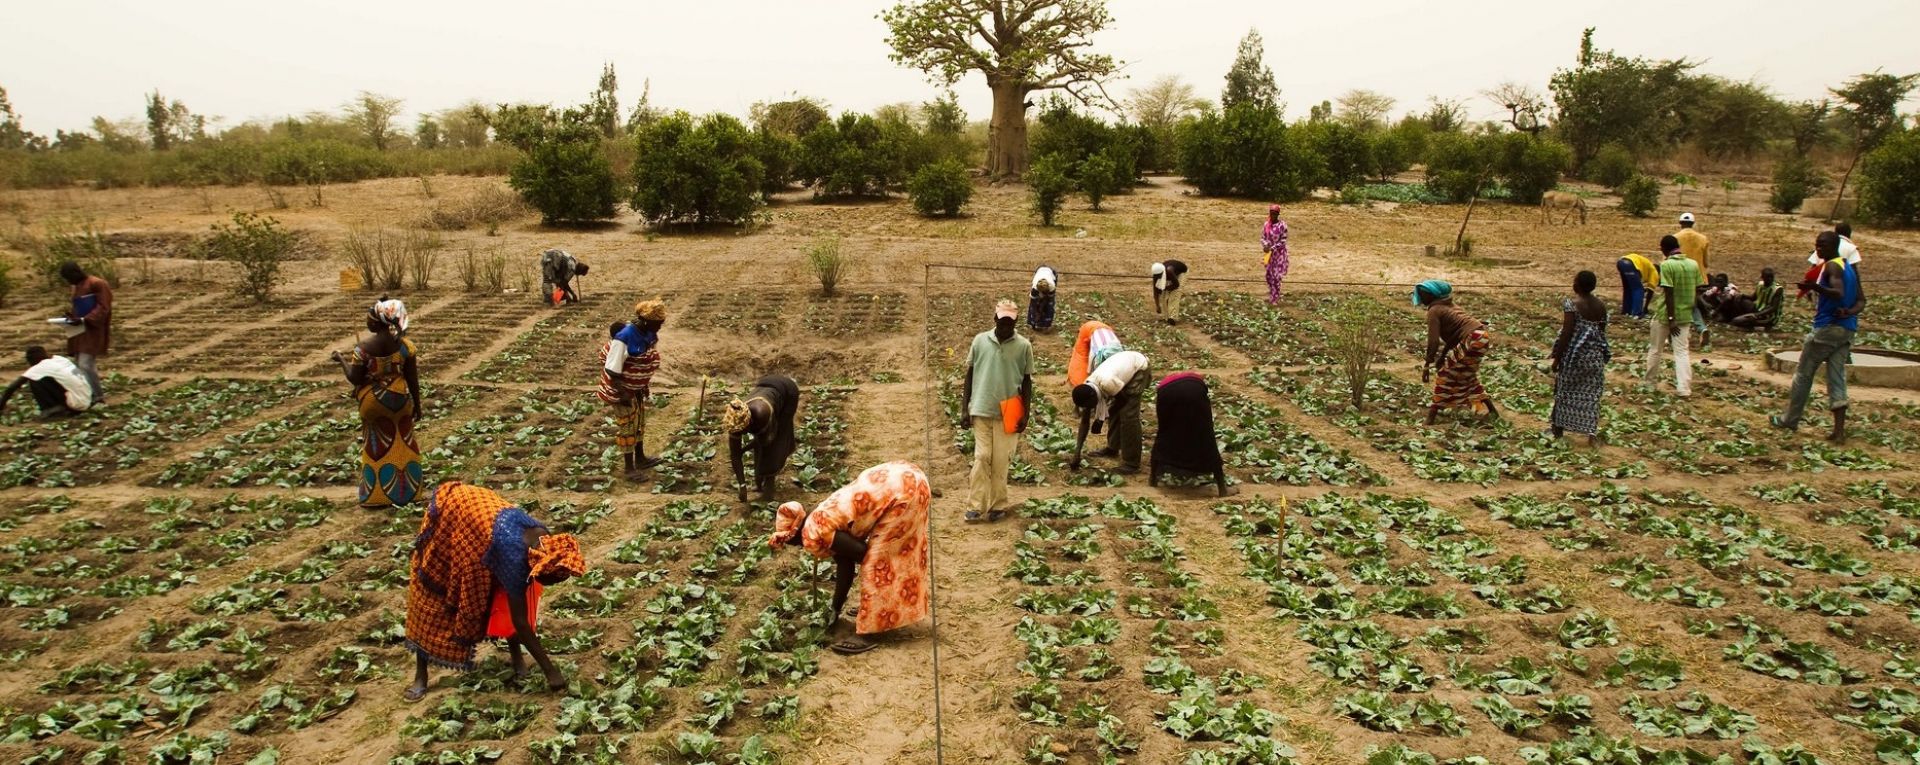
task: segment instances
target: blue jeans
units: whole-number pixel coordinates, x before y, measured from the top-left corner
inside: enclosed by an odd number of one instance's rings
[[[1622,298],[1621,313],[1629,316],[1642,317],[1646,315],[1647,298],[1650,293],[1645,288],[1640,272],[1628,258],[1622,258],[1616,261],[1622,285]]]
[[[1850,347],[1855,331],[1839,326],[1828,326],[1815,329],[1806,336],[1793,382],[1787,411],[1780,424],[1788,428],[1798,427],[1810,395],[1816,367],[1825,364],[1830,411],[1848,407],[1846,376],[1846,365],[1850,359]]]

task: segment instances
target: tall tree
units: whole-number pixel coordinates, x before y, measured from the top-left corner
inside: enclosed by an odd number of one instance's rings
[[[1284,111],[1284,104],[1279,100],[1280,92],[1275,82],[1273,71],[1264,62],[1264,42],[1257,30],[1250,30],[1240,41],[1234,62],[1226,76],[1226,83],[1221,96],[1222,110],[1245,104],[1279,113]]]
[[[1352,128],[1364,130],[1380,127],[1395,103],[1395,99],[1379,92],[1365,89],[1349,89],[1337,99],[1337,118],[1343,123]]]
[[[40,149],[45,147],[45,139],[27,131],[22,127],[17,114],[14,110],[4,88],[0,88],[0,150]]]
[[[1491,89],[1482,92],[1483,96],[1509,112],[1508,124],[1517,131],[1537,135],[1547,127],[1544,117],[1547,107],[1546,99],[1531,86],[1511,81],[1505,81]]]
[[[1113,105],[1103,85],[1121,64],[1110,56],[1090,52],[1092,36],[1109,26],[1111,19],[1104,0],[911,0],[898,3],[880,16],[889,28],[890,60],[919,69],[937,82],[950,86],[968,72],[983,73],[994,96],[986,164],[990,174],[997,177],[1018,176],[1028,165],[1026,112],[1030,93],[1061,89],[1083,103]]]
[[[1428,110],[1417,118],[1433,132],[1453,132],[1464,129],[1467,117],[1465,104],[1457,100],[1430,96]]]
[[[1902,124],[1897,109],[1920,82],[1920,74],[1897,76],[1876,72],[1860,75],[1842,87],[1829,90],[1841,102],[1840,109],[1851,129],[1853,141],[1853,156],[1839,186],[1834,207],[1836,213],[1849,180],[1862,155],[1873,150]]]
[[[1158,78],[1143,87],[1133,90],[1126,103],[1127,111],[1135,123],[1153,130],[1170,129],[1183,118],[1206,107],[1205,101],[1197,97],[1195,88],[1174,75],[1166,75]]]
[[[432,149],[442,146],[445,141],[445,136],[440,123],[434,116],[427,114],[420,114],[415,129],[415,143],[419,148]]]
[[[1690,72],[1697,64],[1686,60],[1652,60],[1626,57],[1594,47],[1593,28],[1584,30],[1575,68],[1557,70],[1549,80],[1557,112],[1555,128],[1573,150],[1575,170],[1580,169],[1605,145],[1614,142],[1630,150],[1644,150],[1662,145],[1681,127],[1681,108],[1694,89]]]
[[[652,107],[650,101],[650,78],[643,80],[643,86],[641,94],[628,118],[627,129],[629,133],[633,133],[644,127],[665,116],[664,111]]]
[[[617,96],[617,79],[613,65],[609,63],[605,63],[596,88],[591,95],[586,108],[591,121],[600,129],[605,137],[612,138],[618,133],[620,120]]]
[[[146,110],[150,147],[158,152],[170,149],[174,132],[171,123],[173,113],[164,97],[156,90],[146,96]]]
[[[398,115],[402,100],[362,90],[356,97],[345,106],[346,120],[376,149],[386,151],[395,133],[394,120]]]

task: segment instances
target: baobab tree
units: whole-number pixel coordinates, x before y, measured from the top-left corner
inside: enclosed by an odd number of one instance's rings
[[[1082,103],[1117,108],[1103,86],[1121,65],[1110,56],[1090,52],[1091,38],[1111,22],[1104,0],[919,0],[899,3],[880,16],[889,28],[890,59],[921,70],[937,83],[950,86],[971,71],[983,73],[993,94],[993,106],[989,127],[987,170],[995,177],[1019,176],[1027,167],[1027,128],[1025,112],[1032,92],[1061,89]]]

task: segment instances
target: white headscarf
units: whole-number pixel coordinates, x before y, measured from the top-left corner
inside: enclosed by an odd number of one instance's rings
[[[401,333],[405,333],[409,327],[408,312],[403,302],[398,299],[383,299],[375,303],[369,310],[370,315],[392,328],[396,329]]]
[[[1155,262],[1151,268],[1151,273],[1154,287],[1157,289],[1163,289],[1166,281],[1166,269],[1163,263],[1159,262]]]
[[[1047,292],[1051,292],[1057,284],[1057,279],[1056,272],[1051,267],[1045,266],[1041,266],[1036,271],[1033,278],[1031,287],[1038,290],[1043,282],[1047,285]]]

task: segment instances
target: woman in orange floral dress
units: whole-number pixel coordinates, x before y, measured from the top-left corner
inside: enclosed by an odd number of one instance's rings
[[[809,514],[799,502],[787,502],[779,507],[776,528],[768,543],[776,549],[783,545],[801,546],[818,558],[832,557],[836,562],[836,586],[833,599],[833,616],[836,626],[857,571],[860,577],[861,594],[854,634],[831,646],[838,654],[860,654],[875,646],[865,637],[912,624],[929,616],[928,519],[930,487],[924,471],[910,463],[898,460],[866,469],[850,484],[832,493]]]

